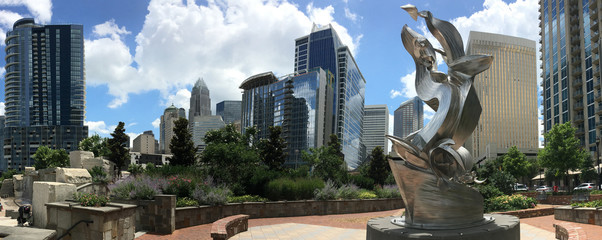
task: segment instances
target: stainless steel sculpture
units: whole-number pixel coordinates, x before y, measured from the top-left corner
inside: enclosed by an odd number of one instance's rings
[[[479,120],[482,109],[478,98],[473,87],[474,76],[488,69],[493,58],[485,55],[465,55],[462,39],[458,31],[451,23],[433,17],[430,11],[419,11],[413,5],[406,5],[401,8],[405,10],[416,20],[420,17],[425,19],[427,27],[444,49],[435,49],[426,38],[405,25],[401,34],[403,45],[413,58],[416,65],[416,74],[415,85],[418,96],[437,112],[430,122],[422,129],[403,138],[387,135],[393,143],[394,151],[400,156],[401,160],[388,159],[407,210],[402,218],[392,220],[396,224],[412,228],[437,229],[450,229],[468,227],[487,223],[494,220],[483,216],[483,199],[480,193],[465,184],[477,180],[470,171],[474,163],[472,156],[462,145],[474,130]],[[448,66],[448,73],[446,74],[437,70],[436,52],[440,53]]]

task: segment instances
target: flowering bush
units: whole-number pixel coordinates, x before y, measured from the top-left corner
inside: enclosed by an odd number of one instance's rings
[[[194,199],[193,199],[186,197],[180,197],[182,198],[177,198],[176,203],[176,207],[180,207],[197,206],[198,204],[198,202]]]
[[[362,190],[364,191],[360,191],[359,195],[358,193],[358,198],[361,199],[373,199],[377,198],[377,195],[372,192],[367,190]]]
[[[503,211],[516,210],[530,208],[534,207],[538,203],[534,198],[528,197],[518,194],[514,195],[504,195],[492,198],[485,204],[486,212],[499,211]]]
[[[114,196],[118,199],[131,200],[149,200],[153,199],[155,195],[163,193],[162,189],[167,189],[168,183],[165,179],[161,178],[151,178],[147,176],[143,175],[138,177],[129,177],[121,181],[119,181],[114,184],[109,185],[109,188]]]
[[[167,179],[167,187],[162,189],[165,194],[172,194],[177,196],[178,197],[190,197],[196,186],[191,179],[185,178],[178,176],[172,176]]]
[[[352,184],[348,184],[341,186],[338,190],[337,198],[348,199],[358,199],[360,194],[360,190],[359,189],[356,185]]]
[[[329,180],[328,180],[323,188],[314,190],[314,199],[319,200],[331,200],[336,199],[338,192],[338,190],[333,181]]]
[[[220,205],[224,204],[228,202],[228,197],[232,196],[232,191],[224,186],[219,187],[211,187],[207,188],[203,187],[198,187],[192,192],[192,197],[197,200],[199,204],[212,205]]]
[[[571,206],[580,207],[602,207],[602,200],[596,200],[594,201],[578,203],[572,203]]]
[[[74,197],[76,201],[77,201],[83,206],[95,206],[93,207],[105,206],[109,202],[109,198],[106,196],[99,196],[95,194],[81,193],[74,193]]]
[[[397,186],[398,185],[385,185],[381,187],[379,186],[378,185],[375,189],[375,193],[378,198],[400,198],[401,196],[399,189]]]

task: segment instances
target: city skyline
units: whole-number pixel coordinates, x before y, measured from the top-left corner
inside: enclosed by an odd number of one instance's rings
[[[199,77],[205,78],[213,101],[236,100],[240,97],[239,83],[255,73],[273,70],[277,76],[288,74],[293,63],[294,38],[308,34],[313,22],[323,26],[331,22],[341,37],[341,41],[350,48],[367,82],[365,104],[385,104],[393,110],[402,102],[415,95],[411,59],[402,49],[399,33],[403,24],[425,28],[400,11],[399,6],[404,4],[397,1],[386,1],[378,5],[351,0],[317,4],[305,1],[267,3],[250,1],[241,2],[227,1],[222,8],[207,3],[157,2],[128,2],[108,1],[102,4],[66,1],[41,3],[29,8],[25,5],[0,5],[6,11],[0,12],[0,34],[4,39],[4,34],[19,17],[31,16],[47,24],[74,23],[83,24],[86,52],[87,105],[86,123],[90,128],[90,134],[97,133],[106,138],[118,121],[124,121],[131,139],[149,129],[159,132],[159,117],[165,108],[173,103],[188,110],[190,90]],[[457,25],[465,40],[469,30],[489,31],[537,40],[537,1],[449,3],[444,1],[414,2],[419,9],[427,9]],[[186,24],[198,27],[200,34],[191,34],[172,28],[167,28],[168,32],[161,32],[159,27],[170,22],[175,26]],[[208,35],[211,41],[203,40],[201,34],[213,29],[222,34],[226,30],[245,37],[244,43],[234,42],[231,36]],[[273,10],[277,16],[297,16],[289,21],[263,19],[251,13]],[[238,19],[225,13],[226,9],[238,9],[245,17]],[[178,18],[154,22],[162,14],[183,16]],[[215,19],[220,24],[199,24],[199,20],[208,20],[220,12]],[[252,23],[248,30],[238,30],[237,25],[240,21]],[[240,51],[258,50],[247,57],[236,58]],[[433,111],[425,107],[425,123]],[[157,72],[156,76],[148,77],[147,71]],[[277,27],[258,29],[252,25]],[[153,44],[166,41],[162,47]],[[266,46],[272,53],[265,55]],[[499,19],[516,19],[504,22]],[[169,34],[169,39],[160,34]],[[112,61],[106,63],[108,56]],[[210,107],[215,111],[215,104]]]

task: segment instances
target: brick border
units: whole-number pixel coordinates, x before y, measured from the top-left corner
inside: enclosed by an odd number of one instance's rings
[[[584,230],[580,227],[574,226],[574,224],[570,223],[555,223],[557,224],[553,224],[553,225],[555,229],[555,235],[556,239],[565,240],[587,240],[587,235]]]

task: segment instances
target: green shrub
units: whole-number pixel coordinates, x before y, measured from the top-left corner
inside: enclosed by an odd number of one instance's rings
[[[88,171],[90,174],[94,183],[107,183],[109,180],[107,176],[107,174],[101,166],[96,166],[88,170]]]
[[[132,175],[136,176],[144,172],[144,168],[143,166],[138,164],[133,163],[128,166],[128,170]]]
[[[572,203],[571,206],[578,207],[589,207],[593,208],[602,207],[602,200],[596,200],[594,201],[578,203]]]
[[[359,199],[373,199],[377,198],[377,195],[372,192],[368,190],[364,190],[360,192],[358,196]]]
[[[602,194],[602,190],[591,190],[590,193],[591,195],[598,194]]]
[[[196,186],[196,184],[192,182],[192,180],[191,179],[178,176],[172,176],[167,179],[168,185],[167,183],[167,187],[162,190],[166,194],[172,194],[177,196],[178,197],[190,197]]]
[[[384,185],[383,187],[377,186],[374,191],[374,192],[378,198],[400,198],[401,196],[399,189],[397,186],[398,185]]]
[[[193,206],[197,206],[199,205],[197,201],[194,199],[193,199],[186,197],[178,197],[176,200],[176,207],[184,207]]]
[[[349,182],[359,187],[359,188],[368,189],[373,189],[375,185],[375,184],[374,180],[368,177],[360,175],[349,175]]]
[[[506,195],[495,197],[490,199],[488,206],[486,206],[486,212],[501,211],[518,210],[533,207],[538,203],[534,198],[528,197],[518,194],[510,196]]]
[[[281,178],[270,181],[266,186],[266,197],[271,200],[294,200],[309,199],[313,198],[315,189],[319,189],[324,187],[324,183],[321,179],[315,178],[299,178],[295,179],[285,178]]]
[[[113,196],[118,199],[131,200],[135,199],[138,200],[153,200],[155,195],[163,193],[162,189],[166,188],[167,184],[166,180],[162,178],[151,178],[147,176],[143,175],[138,177],[130,177],[124,180],[115,183],[108,186]]]
[[[76,201],[77,201],[83,206],[92,206],[96,207],[105,206],[109,202],[109,198],[106,196],[100,196],[95,194],[83,193],[74,193],[74,197]]]
[[[192,194],[192,197],[197,200],[199,204],[206,205],[222,205],[228,202],[228,197],[232,196],[232,191],[228,188],[224,186],[220,187],[207,187],[209,188],[201,187],[197,187]]]
[[[384,185],[396,185],[396,182],[392,173],[389,173],[389,174],[384,183]]]
[[[324,186],[324,187],[320,189],[316,189],[314,192],[314,199],[319,200],[332,200],[337,198],[338,190],[333,181],[329,180],[328,180]]]
[[[253,195],[260,195],[265,196],[265,192],[264,187],[271,181],[280,178],[282,174],[281,172],[275,170],[271,170],[266,166],[260,166],[255,171],[246,187],[246,192]]]
[[[347,184],[342,186],[338,189],[337,198],[342,199],[358,199],[360,194],[360,189],[356,186],[352,184]]]
[[[234,203],[253,202],[264,202],[268,201],[268,199],[255,195],[244,195],[242,196],[232,196],[227,198],[227,202],[230,203]]]
[[[2,173],[2,177],[0,179],[0,184],[4,179],[8,179],[13,177],[13,175],[18,174],[18,171],[15,169],[9,169],[7,170]]]

